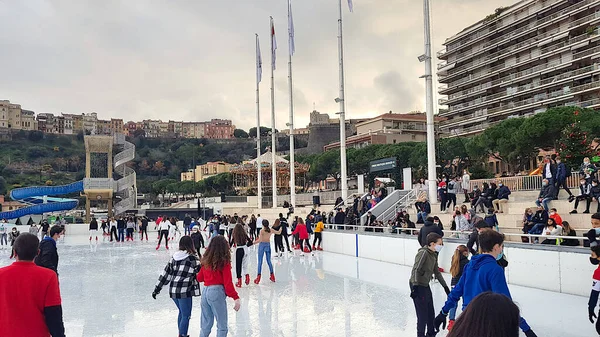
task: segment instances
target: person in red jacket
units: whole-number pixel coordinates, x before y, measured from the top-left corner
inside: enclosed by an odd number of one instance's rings
[[[299,236],[300,245],[301,249],[301,252],[304,252],[306,248],[305,247],[308,247],[308,251],[312,253],[312,250],[309,241],[309,236],[307,228],[302,218],[298,218],[298,222],[296,228],[292,233],[291,235],[294,235],[298,234]],[[303,255],[303,253],[300,254]],[[306,242],[306,246],[305,245]]]
[[[35,235],[28,233],[23,233],[15,241],[13,248],[16,260],[11,266],[0,268],[0,336],[55,337],[65,337],[65,332],[62,313],[61,299],[57,274],[52,270],[37,266],[33,261],[38,253],[39,240]]]
[[[562,223],[563,221],[561,217],[558,213],[556,208],[551,208],[549,214],[549,218],[550,218],[554,219],[557,225],[562,227]]]
[[[201,261],[202,266],[197,276],[197,282],[204,282],[205,287],[201,299],[201,330],[200,337],[207,337],[210,335],[215,318],[217,322],[217,336],[227,336],[228,330],[228,318],[226,304],[226,297],[230,297],[235,300],[234,311],[240,310],[240,300],[233,284],[231,268],[231,257],[230,248],[228,243],[224,236],[218,235],[212,239]]]

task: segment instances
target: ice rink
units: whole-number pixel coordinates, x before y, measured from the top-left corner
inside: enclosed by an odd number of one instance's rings
[[[315,256],[286,256],[273,259],[277,283],[268,281],[268,267],[263,265],[263,283],[238,289],[242,302],[242,309],[238,312],[233,311],[233,301],[229,301],[229,336],[402,336],[416,336],[416,321],[413,304],[408,294],[409,267],[317,251]],[[114,336],[161,336],[175,337],[177,333],[176,323],[177,311],[165,288],[155,301],[150,297],[158,276],[174,250],[155,250],[155,240],[144,242],[109,243],[100,238],[99,245],[90,245],[86,236],[67,236],[59,245],[60,260],[59,265],[60,281],[66,330],[69,337]],[[540,337],[571,337],[596,336],[594,327],[587,319],[587,298],[515,286],[510,286],[513,297],[522,310],[522,314]],[[190,336],[198,336],[200,329],[200,301],[196,298],[189,332]],[[446,298],[443,289],[435,283],[433,289],[437,313]],[[256,251],[251,247],[250,273],[253,280],[256,275]],[[0,267],[10,264],[8,249],[1,252]],[[437,336],[446,336],[445,331]]]

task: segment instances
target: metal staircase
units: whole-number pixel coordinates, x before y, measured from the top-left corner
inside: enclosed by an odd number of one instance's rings
[[[116,194],[121,197],[120,201],[114,205],[114,214],[118,215],[123,213],[130,209],[135,208],[137,204],[136,199],[137,194],[136,181],[136,171],[126,165],[135,158],[135,145],[127,141],[124,134],[118,134],[114,136],[114,144],[122,146],[123,150],[115,155],[114,160],[114,172],[122,178],[116,180]]]
[[[372,208],[370,210],[373,215],[375,215],[377,220],[385,223],[389,220],[394,218],[399,211],[409,208],[414,203],[418,196],[418,190],[396,190]],[[366,224],[367,215],[366,213],[361,216],[361,225]]]

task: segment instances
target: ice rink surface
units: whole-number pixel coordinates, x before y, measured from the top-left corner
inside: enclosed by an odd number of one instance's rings
[[[236,313],[233,309],[233,301],[229,300],[229,336],[377,336],[416,337],[416,319],[413,304],[409,296],[408,281],[411,271],[409,267],[323,252],[319,252],[312,256],[287,256],[273,259],[277,283],[268,281],[268,266],[263,265],[263,282],[259,285],[245,286],[238,291],[242,300],[242,309]],[[177,337],[177,311],[165,287],[155,301],[151,296],[156,280],[176,247],[174,243],[168,252],[163,247],[157,252],[155,240],[144,242],[109,243],[101,238],[98,244],[90,245],[87,236],[67,236],[58,246],[60,257],[59,268],[62,299],[67,336],[72,337],[144,336]],[[509,286],[513,297],[521,309],[522,313],[539,337],[575,337],[596,336],[594,327],[587,319],[587,298],[515,286]],[[200,329],[200,298],[195,298],[189,335],[198,337]],[[432,284],[437,314],[446,297],[440,285]],[[256,275],[256,250],[251,247],[250,274],[253,280]],[[10,264],[8,250],[0,251],[0,267]],[[437,336],[446,336],[445,331]]]

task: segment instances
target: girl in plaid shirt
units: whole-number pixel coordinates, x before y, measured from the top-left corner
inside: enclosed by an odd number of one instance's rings
[[[179,242],[179,249],[166,266],[155,287],[152,297],[156,300],[156,295],[160,293],[162,287],[168,284],[170,285],[169,292],[170,296],[179,310],[178,321],[179,337],[188,337],[188,329],[192,311],[192,297],[200,295],[200,291],[199,284],[196,278],[200,268],[200,264],[194,246],[192,239],[188,236],[183,236]]]

